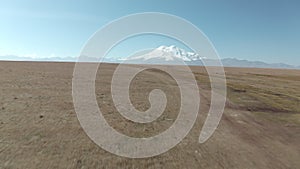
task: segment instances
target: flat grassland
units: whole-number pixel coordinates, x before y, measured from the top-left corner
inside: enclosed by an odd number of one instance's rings
[[[74,63],[17,62],[0,62],[0,168],[198,168],[259,168],[263,169],[290,168],[296,169],[300,167],[300,70],[261,69],[247,68],[225,68],[227,83],[227,101],[225,110],[218,128],[210,139],[202,144],[198,144],[198,138],[210,105],[210,83],[205,67],[191,67],[197,80],[200,91],[201,103],[198,117],[193,128],[184,140],[171,150],[158,156],[144,159],[132,159],[116,156],[100,148],[85,134],[77,119],[72,100],[72,82]],[[97,73],[96,86],[96,95],[99,106],[109,124],[120,132],[133,137],[147,137],[155,135],[165,130],[172,125],[178,114],[180,102],[180,92],[175,80],[167,74],[161,71],[153,69],[146,70],[138,74],[131,83],[130,90],[130,98],[134,106],[139,110],[145,111],[149,108],[148,95],[151,90],[158,88],[164,90],[168,100],[165,112],[155,121],[147,124],[138,124],[126,119],[119,114],[114,106],[111,95],[111,77],[117,65],[113,64],[101,64]]]

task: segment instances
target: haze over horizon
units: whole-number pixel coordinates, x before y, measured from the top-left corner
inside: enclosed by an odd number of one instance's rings
[[[74,2],[65,0],[61,1],[45,1],[41,2],[33,0],[26,1],[16,0],[9,1],[5,0],[1,2],[0,11],[0,17],[1,21],[0,34],[1,38],[0,45],[0,61],[4,58],[3,56],[13,55],[21,57],[46,58],[50,58],[61,57],[61,58],[78,56],[83,46],[89,38],[99,29],[110,22],[118,18],[123,16],[140,12],[158,12],[167,13],[181,17],[189,21],[194,24],[205,33],[214,45],[218,52],[221,58],[232,58],[243,59],[253,61],[262,61],[268,63],[284,63],[292,65],[300,65],[300,48],[298,47],[300,43],[300,11],[298,10],[300,6],[300,2],[295,0],[287,2],[283,0],[269,1],[263,2],[256,0],[250,2],[245,0],[216,1],[161,1],[155,0],[150,2],[130,1],[78,1]],[[161,45],[175,45],[185,49],[188,48],[181,43],[172,39],[160,36],[148,35],[144,36],[130,38],[119,44],[110,52],[110,56],[124,56],[129,55],[141,49],[155,48]]]

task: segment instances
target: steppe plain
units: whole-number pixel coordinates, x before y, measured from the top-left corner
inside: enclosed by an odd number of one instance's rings
[[[201,104],[198,117],[194,126],[185,139],[171,150],[158,156],[144,159],[131,159],[117,156],[106,151],[95,144],[83,131],[76,116],[72,100],[72,82],[74,63],[20,62],[10,62],[2,61],[0,67],[0,168],[124,168],[232,168],[293,169],[300,168],[300,70],[241,68],[225,68],[227,83],[227,98],[226,107],[218,128],[210,139],[202,144],[198,144],[198,138],[210,105],[210,83],[205,67],[191,67],[197,80],[201,99]],[[133,104],[137,109],[145,111],[149,108],[148,95],[151,90],[158,88],[164,91],[168,99],[166,110],[158,119],[151,123],[145,124],[140,124],[127,120],[118,113],[112,101],[111,92],[111,78],[117,64],[101,64],[97,73],[96,86],[97,101],[108,123],[118,131],[133,137],[149,137],[165,130],[172,125],[178,114],[180,99],[180,92],[175,80],[167,74],[161,71],[153,69],[146,70],[138,74],[131,83],[130,90],[130,97]]]

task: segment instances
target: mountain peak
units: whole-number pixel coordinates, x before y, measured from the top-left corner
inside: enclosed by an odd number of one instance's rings
[[[175,45],[167,46],[162,45],[157,48],[153,50],[148,53],[141,55],[128,58],[127,60],[138,60],[155,62],[155,60],[159,62],[164,61],[195,61],[203,59],[197,54],[192,52],[188,52],[183,49],[179,48],[176,46]]]

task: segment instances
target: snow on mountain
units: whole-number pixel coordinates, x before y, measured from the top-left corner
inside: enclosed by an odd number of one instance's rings
[[[184,50],[173,45],[171,46],[161,46],[155,49],[142,51],[131,56],[127,58],[121,57],[115,57],[105,58],[101,61],[111,63],[129,63],[138,64],[142,63],[151,64],[166,64],[173,65],[171,64],[177,65],[183,63],[189,65],[204,66],[204,62],[206,66],[215,66],[219,64],[215,64],[217,60],[211,59],[204,57],[202,57],[198,54]],[[260,61],[254,61],[242,60],[234,58],[225,58],[221,60],[223,66],[228,67],[244,67],[267,68],[277,68],[296,69],[300,69],[300,66],[289,65],[282,63],[267,63]],[[40,58],[36,58],[24,57],[12,55],[3,55],[5,56],[0,56],[0,60],[28,61],[47,61],[76,62],[78,57],[62,57]],[[84,62],[99,62],[99,59],[97,58],[85,56],[84,58]]]
[[[181,64],[193,65],[202,66],[216,66],[217,60],[211,59],[204,57],[202,57],[198,54],[192,52],[188,52],[173,45],[171,46],[161,46],[155,49],[147,51],[143,51],[142,53],[137,53],[132,56],[127,58],[119,59],[119,61],[124,61],[127,63],[134,63],[141,64],[139,63],[154,64],[165,64],[169,65],[176,64],[174,65]],[[268,63],[257,61],[240,60],[235,58],[226,58],[221,60],[223,66],[228,67],[246,67],[269,68],[280,68],[295,69],[299,69],[300,67],[279,63]]]
[[[173,61],[181,61],[188,62],[192,61],[201,60],[202,58],[197,54],[192,52],[188,52],[173,45],[171,46],[161,46],[145,54],[140,55],[136,56],[132,56],[128,58],[125,59],[128,61],[146,61],[144,62],[151,61],[155,61],[153,60],[160,61],[164,61],[168,62]]]

